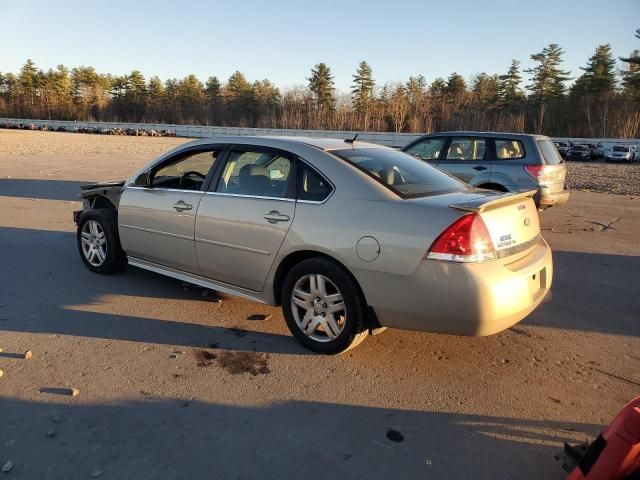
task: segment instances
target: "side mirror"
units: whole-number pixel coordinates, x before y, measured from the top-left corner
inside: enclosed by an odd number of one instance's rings
[[[144,172],[135,179],[134,185],[138,187],[147,187],[151,186],[151,180],[149,172]]]

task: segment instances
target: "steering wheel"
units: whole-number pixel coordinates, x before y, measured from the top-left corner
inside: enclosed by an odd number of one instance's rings
[[[206,176],[199,172],[195,171],[188,171],[183,173],[180,177],[180,187],[182,187],[184,178],[192,175],[201,178],[203,182],[204,181],[206,177]]]

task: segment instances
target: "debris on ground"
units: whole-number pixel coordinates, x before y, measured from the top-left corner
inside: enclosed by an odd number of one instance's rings
[[[617,222],[622,218],[620,217],[619,217],[607,223],[603,223],[595,221],[590,221],[586,222],[595,225],[594,227],[586,228],[585,227],[585,231],[605,231],[609,229],[616,230],[618,230],[616,228],[612,227],[613,224]]]
[[[57,423],[61,423],[63,421],[63,417],[62,417],[59,415],[54,415],[51,419],[52,422]]]
[[[104,471],[100,469],[96,469],[92,471],[90,475],[91,478],[97,478],[101,476],[102,476],[103,472]]]
[[[404,440],[404,436],[398,431],[393,429],[389,429],[386,433],[386,438],[391,441],[395,443],[399,443],[403,441]]]
[[[3,466],[2,468],[2,472],[7,473],[11,471],[13,467],[13,463],[11,461],[7,461]]]
[[[272,314],[252,314],[247,317],[247,320],[256,321],[266,321],[271,319],[272,318]]]
[[[32,359],[33,355],[31,350],[27,350],[23,355],[25,360],[29,360]]]
[[[247,352],[236,352],[228,351],[220,354],[217,360],[219,365],[230,373],[233,374],[238,374],[249,373],[254,376],[261,374],[267,374],[271,372],[267,361],[268,357],[265,353]]]
[[[4,373],[0,368],[0,376],[1,378],[4,374]]]
[[[49,431],[48,429],[45,435],[47,436],[45,437],[51,438],[55,436],[56,436],[56,431],[51,429]]]
[[[197,365],[201,367],[212,365],[214,361],[217,357],[217,355],[212,353],[205,350],[200,350],[195,352],[196,358],[198,360]]]

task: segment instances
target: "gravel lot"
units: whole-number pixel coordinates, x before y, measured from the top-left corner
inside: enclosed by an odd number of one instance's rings
[[[98,478],[105,479],[258,478],[401,478],[562,479],[567,477],[552,457],[564,443],[592,439],[624,404],[638,394],[640,383],[640,296],[640,199],[633,194],[617,195],[576,191],[568,204],[542,212],[543,234],[554,250],[554,282],[552,295],[537,311],[515,327],[492,337],[472,338],[388,330],[344,355],[329,357],[308,354],[288,333],[279,309],[196,288],[133,267],[118,275],[102,276],[89,273],[78,257],[71,213],[78,207],[77,192],[81,183],[125,178],[132,170],[183,139],[116,137],[42,132],[0,131],[0,370],[0,466],[11,460],[13,467],[7,478],[24,479]],[[580,172],[589,172],[593,165],[575,165]],[[582,182],[589,185],[591,175],[581,173]],[[66,395],[69,388],[78,388],[78,396]]]
[[[14,130],[0,130],[0,155],[21,156],[101,154],[106,155],[157,155],[191,139],[165,137],[140,137],[97,135],[70,133]],[[571,189],[585,191],[630,195],[640,195],[640,163],[626,164],[588,163],[567,162],[569,184]]]

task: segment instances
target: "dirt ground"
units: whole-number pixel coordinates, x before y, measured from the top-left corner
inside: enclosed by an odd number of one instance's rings
[[[399,478],[562,479],[565,475],[553,457],[565,441],[576,442],[594,437],[624,404],[640,393],[640,197],[576,191],[567,205],[542,212],[543,233],[554,250],[555,273],[552,295],[536,312],[515,327],[492,337],[471,338],[389,330],[369,339],[346,355],[327,357],[309,354],[289,335],[279,309],[193,287],[131,267],[121,274],[101,277],[86,270],[77,254],[72,217],[79,186],[85,182],[124,178],[138,166],[185,140],[165,138],[108,137],[47,132],[0,131],[0,370],[0,466],[13,462],[7,478],[26,479],[96,478],[115,479],[250,478]],[[78,388],[79,395],[68,396],[67,388]],[[27,361],[22,355],[29,349],[34,356]]]

